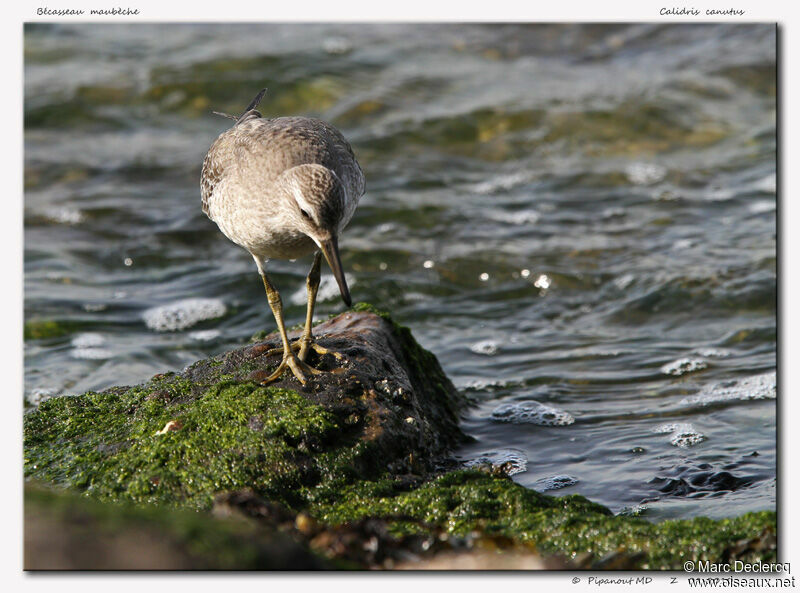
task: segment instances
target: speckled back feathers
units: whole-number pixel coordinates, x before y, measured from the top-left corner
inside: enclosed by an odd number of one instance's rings
[[[338,130],[321,120],[302,117],[284,117],[272,119],[250,116],[220,135],[212,145],[204,160],[201,179],[202,210],[213,220],[211,204],[216,200],[227,198],[216,190],[225,182],[233,185],[234,191],[262,193],[264,200],[269,200],[270,187],[287,169],[304,164],[319,164],[332,170],[340,180],[346,192],[346,217],[348,221],[365,189],[364,176],[349,144]],[[231,199],[229,186],[227,199]]]

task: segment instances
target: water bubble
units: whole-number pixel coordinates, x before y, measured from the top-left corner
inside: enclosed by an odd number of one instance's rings
[[[82,308],[87,312],[99,312],[103,311],[107,309],[107,305],[104,303],[83,303]]]
[[[469,348],[473,353],[491,356],[497,353],[499,349],[499,345],[497,341],[491,340],[486,340],[475,343]]]
[[[707,368],[708,364],[701,359],[685,357],[666,364],[661,367],[661,372],[668,375],[679,376],[692,372]]]
[[[510,449],[502,449],[480,453],[476,457],[468,459],[461,464],[465,467],[472,467],[484,465],[490,465],[493,467],[503,467],[508,476],[518,474],[527,471],[528,458],[524,452],[518,449],[508,448]]]
[[[533,486],[534,489],[540,491],[546,491],[564,488],[574,485],[578,482],[577,478],[567,475],[557,475],[555,476],[547,477],[536,481]]]
[[[706,405],[717,402],[740,400],[776,399],[777,379],[775,371],[759,375],[716,383],[693,396],[684,398],[678,403],[682,405]]]
[[[70,342],[73,347],[70,351],[70,356],[77,359],[92,360],[101,360],[113,357],[113,353],[109,350],[101,347],[106,344],[106,339],[103,335],[98,333],[87,332],[76,335]]]
[[[707,437],[695,429],[693,425],[688,423],[667,423],[654,428],[653,432],[661,434],[671,434],[670,444],[677,447],[686,448],[697,444],[707,439]]]
[[[489,274],[485,272],[482,272],[479,277],[481,281],[485,282],[489,280]]]
[[[106,343],[106,339],[102,334],[88,332],[79,334],[71,339],[71,346],[78,348],[85,348],[98,347],[103,345]]]
[[[73,348],[70,352],[70,356],[77,359],[90,360],[105,360],[113,357],[113,353],[109,350],[104,348]]]
[[[491,388],[500,388],[506,386],[505,382],[499,380],[481,379],[471,379],[459,385],[459,387],[468,390],[481,390]]]
[[[61,224],[74,225],[84,221],[84,214],[79,210],[67,207],[61,207],[59,208],[50,208],[44,213],[46,217],[55,222]]]
[[[200,330],[189,333],[188,337],[192,340],[200,342],[205,342],[210,341],[215,339],[221,335],[221,331],[217,329],[212,329],[208,330]]]
[[[631,164],[626,168],[625,172],[629,180],[636,185],[651,185],[664,179],[667,173],[667,169],[660,165],[649,163],[636,162]]]
[[[529,423],[544,426],[564,426],[574,423],[574,418],[567,412],[554,407],[548,406],[535,401],[527,401],[501,404],[491,412],[491,420],[516,424]]]
[[[125,266],[129,267],[133,265],[133,259],[129,257],[126,257],[123,262]]]
[[[44,387],[36,387],[31,390],[31,392],[27,394],[26,398],[31,405],[36,406],[46,400],[56,396],[58,392],[58,390],[54,388]]]
[[[529,269],[522,269],[520,273],[521,277],[524,278],[529,278],[531,273]]]
[[[143,313],[144,322],[149,329],[161,332],[182,330],[197,324],[202,321],[218,318],[224,315],[228,309],[220,299],[200,298],[192,298],[178,301],[165,305],[150,308]]]
[[[384,271],[388,268],[388,264],[385,262],[380,262],[378,267],[379,267],[380,270]]]
[[[718,348],[702,348],[694,351],[694,353],[700,356],[708,358],[725,358],[731,356],[731,351],[726,349]]]
[[[434,262],[431,260],[427,260],[423,263],[423,267],[427,269],[433,268],[434,266]]]

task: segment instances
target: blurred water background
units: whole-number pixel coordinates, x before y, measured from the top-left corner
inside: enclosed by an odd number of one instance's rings
[[[350,140],[367,177],[368,191],[340,244],[353,296],[390,312],[438,357],[453,382],[477,402],[463,426],[477,440],[456,453],[465,464],[509,462],[519,483],[552,494],[580,493],[619,512],[637,512],[648,518],[732,515],[776,506],[776,38],[772,25],[370,25],[144,24],[140,25],[28,25],[25,29],[25,405],[29,408],[48,397],[135,383],[245,343],[256,331],[275,327],[250,255],[227,240],[200,211],[199,174],[203,156],[214,138],[231,123],[210,113],[211,109],[238,114],[261,87],[270,88],[260,110],[267,116],[303,114],[321,117],[338,126]],[[303,321],[308,259],[268,266],[284,298],[288,325]],[[324,277],[317,312],[320,319],[343,309],[335,283]]]

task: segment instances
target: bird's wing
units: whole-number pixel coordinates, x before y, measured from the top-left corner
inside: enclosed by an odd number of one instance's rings
[[[334,157],[331,168],[335,171],[345,185],[349,195],[356,201],[365,193],[366,186],[364,174],[349,143],[337,129],[324,121],[316,120],[319,126],[326,131],[326,138]]]
[[[343,182],[353,210],[365,190],[365,181],[363,173],[348,142],[336,128],[320,120],[302,117],[283,117],[274,119],[252,118],[237,124],[222,134],[212,145],[204,160],[201,178],[202,210],[210,217],[210,206],[215,191],[229,175],[241,175],[267,189],[286,170],[302,164],[321,164],[333,170]]]
[[[203,163],[201,177],[201,188],[202,210],[211,219],[210,204],[215,189],[219,184],[222,179],[224,171],[218,150],[219,144],[219,139],[212,144],[212,145],[205,157]]]
[[[248,143],[252,142],[248,148],[255,153],[268,153],[276,177],[285,170],[301,164],[321,164],[333,170],[342,181],[349,196],[357,202],[365,190],[365,181],[363,173],[347,140],[335,127],[319,119],[300,117],[283,117],[272,119],[259,119],[244,123],[239,126],[249,126],[244,137]],[[264,158],[265,154],[259,154],[260,158]]]

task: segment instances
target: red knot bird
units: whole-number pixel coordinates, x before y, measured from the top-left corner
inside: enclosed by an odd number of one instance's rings
[[[312,319],[320,277],[321,255],[325,257],[337,282],[344,302],[350,307],[351,299],[339,255],[338,238],[352,217],[365,188],[364,175],[348,142],[338,130],[324,121],[303,117],[264,118],[256,108],[267,90],[263,88],[240,117],[214,112],[235,120],[235,124],[215,140],[204,159],[201,178],[202,209],[227,238],[249,251],[255,261],[282,340],[282,347],[269,352],[284,354],[280,365],[263,383],[275,381],[288,368],[301,383],[306,384],[307,376],[321,372],[305,362],[310,348],[319,354],[341,355],[323,348],[315,342],[312,333]],[[266,274],[265,267],[270,259],[295,259],[314,252],[314,259],[307,280],[307,311],[304,331],[297,341],[290,343],[285,328],[280,294]]]

